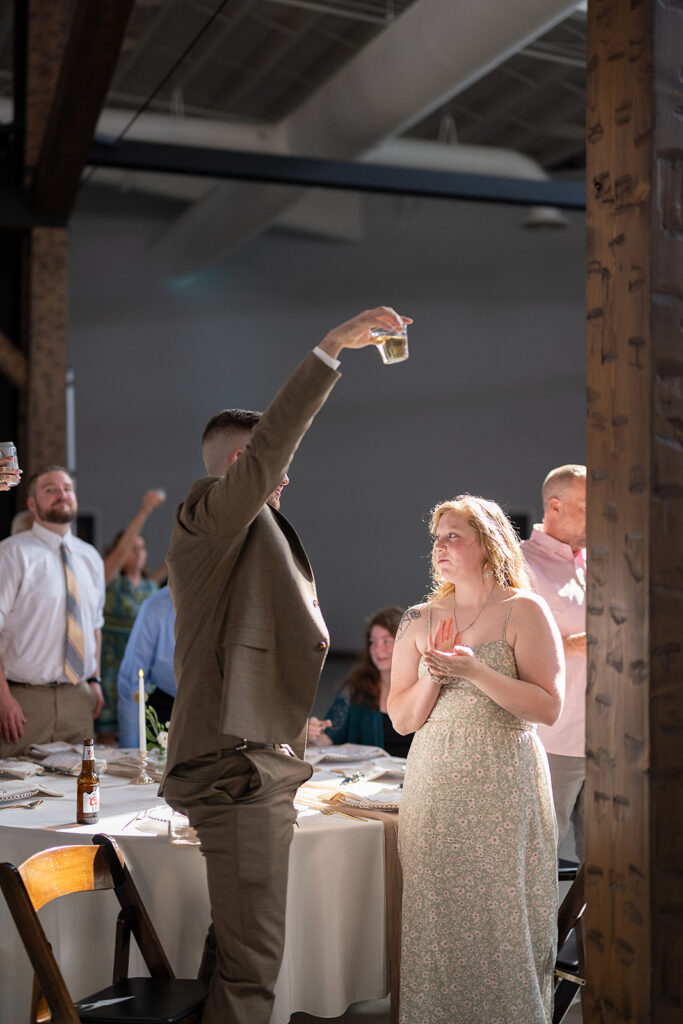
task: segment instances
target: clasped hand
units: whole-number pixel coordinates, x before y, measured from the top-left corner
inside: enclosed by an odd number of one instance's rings
[[[440,622],[433,637],[431,630],[428,634],[428,646],[424,653],[424,660],[431,676],[442,682],[449,677],[467,677],[469,668],[474,655],[473,649],[462,644],[462,633],[456,632],[454,617],[448,617]]]

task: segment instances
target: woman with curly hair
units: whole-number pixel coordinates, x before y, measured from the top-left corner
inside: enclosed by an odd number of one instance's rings
[[[407,609],[397,633],[388,710],[399,733],[416,730],[407,765],[399,822],[399,846],[404,876],[400,1019],[403,1024],[551,1024],[557,892],[556,829],[546,755],[536,733],[536,723],[553,724],[561,712],[564,688],[562,640],[545,601],[532,592],[516,534],[501,508],[490,500],[464,495],[436,506],[431,517],[433,589],[424,603]]]
[[[308,744],[324,746],[349,742],[381,747],[394,756],[407,756],[412,735],[401,735],[396,732],[387,713],[387,699],[389,691],[394,638],[404,610],[396,605],[380,610],[371,617],[366,628],[365,645],[350,673],[343,682],[340,692],[328,710],[324,720],[310,718],[308,728]]]

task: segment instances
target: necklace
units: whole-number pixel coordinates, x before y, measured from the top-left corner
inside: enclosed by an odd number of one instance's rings
[[[462,634],[470,629],[476,622],[490,601],[496,586],[495,580],[486,600],[482,606],[468,626],[461,630],[459,629],[456,611],[456,593],[454,588],[454,620],[456,631]]]

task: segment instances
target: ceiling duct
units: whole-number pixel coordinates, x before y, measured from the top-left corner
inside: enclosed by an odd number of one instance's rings
[[[334,159],[358,159],[384,141],[397,136],[569,15],[578,4],[564,0],[520,0],[505,5],[496,0],[477,0],[476,4],[456,3],[452,0],[418,0],[360,51],[305,102],[277,126],[276,135],[285,153]],[[156,254],[171,274],[187,274],[217,261],[270,226],[278,216],[304,193],[300,189],[246,183],[218,184],[205,198],[186,211],[160,236],[155,245]]]

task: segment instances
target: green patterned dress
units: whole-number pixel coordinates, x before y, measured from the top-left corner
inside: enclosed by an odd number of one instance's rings
[[[415,735],[408,759],[399,822],[399,847],[404,879],[400,1022],[408,1024],[550,1024],[552,1013],[552,984],[556,939],[557,885],[556,827],[546,756],[533,724],[511,715],[464,678],[451,678],[444,684],[429,718]],[[477,645],[475,655],[499,672],[518,679],[514,652],[505,639],[505,627],[502,638]]]
[[[104,609],[105,624],[102,630],[102,652],[101,665],[102,687],[105,703],[102,713],[95,721],[95,726],[98,733],[116,732],[118,723],[117,718],[118,676],[120,666],[131,630],[143,601],[157,590],[157,584],[151,580],[142,578],[139,586],[134,586],[126,575],[120,574],[107,586]]]

